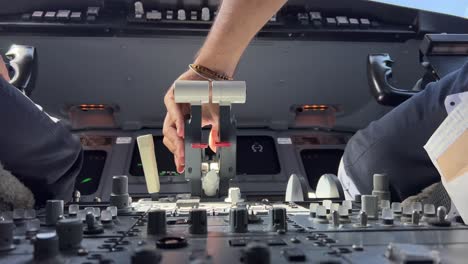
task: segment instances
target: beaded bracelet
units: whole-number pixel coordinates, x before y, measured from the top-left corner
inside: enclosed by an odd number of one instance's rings
[[[233,78],[223,74],[221,74],[208,68],[201,65],[195,64],[189,64],[189,68],[194,72],[201,77],[210,81],[219,80],[231,81],[234,79]]]

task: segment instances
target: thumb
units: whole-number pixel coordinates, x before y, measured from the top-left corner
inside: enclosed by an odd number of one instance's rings
[[[219,142],[219,129],[216,127],[212,127],[212,128],[209,135],[209,146],[216,154],[217,149],[216,147],[216,143]]]

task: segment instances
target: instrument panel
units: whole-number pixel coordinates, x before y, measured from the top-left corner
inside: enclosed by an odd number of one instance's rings
[[[336,173],[346,143],[352,133],[296,131],[286,131],[282,132],[254,129],[239,129],[237,140],[237,176],[233,181],[244,189],[245,195],[261,195],[284,196],[287,180],[291,174],[302,175],[313,191],[320,176],[325,173]],[[129,179],[129,192],[137,195],[148,196],[143,175],[141,161],[135,140],[137,136],[144,134],[154,134],[155,149],[159,172],[162,194],[173,194],[189,192],[189,187],[183,175],[176,172],[172,154],[162,143],[162,136],[160,130],[147,130],[129,133],[97,131],[78,133],[84,144],[84,159],[83,170],[76,180],[75,187],[81,193],[83,201],[92,201],[96,196],[104,200],[110,195],[110,179],[116,175],[127,175]],[[215,154],[209,149],[205,149],[206,158]]]

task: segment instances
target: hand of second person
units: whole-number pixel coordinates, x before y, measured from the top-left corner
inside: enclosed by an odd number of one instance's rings
[[[5,64],[3,60],[2,56],[0,56],[0,77],[1,77],[7,81],[8,82],[10,81],[9,74]]]
[[[184,137],[184,127],[186,116],[190,114],[190,106],[186,104],[175,103],[174,96],[174,84],[169,89],[164,98],[164,101],[167,111],[163,127],[163,133],[164,137],[163,142],[168,149],[173,153],[177,171],[182,174],[185,168]],[[202,107],[202,126],[206,126],[211,125],[212,127],[210,134],[209,141],[210,148],[214,151],[216,151],[214,142],[218,141],[218,127],[219,105],[215,104],[204,104]],[[177,80],[206,80],[189,70],[181,75]]]

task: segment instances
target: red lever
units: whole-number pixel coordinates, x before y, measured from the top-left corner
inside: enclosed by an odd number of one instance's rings
[[[216,142],[215,145],[217,147],[231,147],[231,143],[229,142]]]

